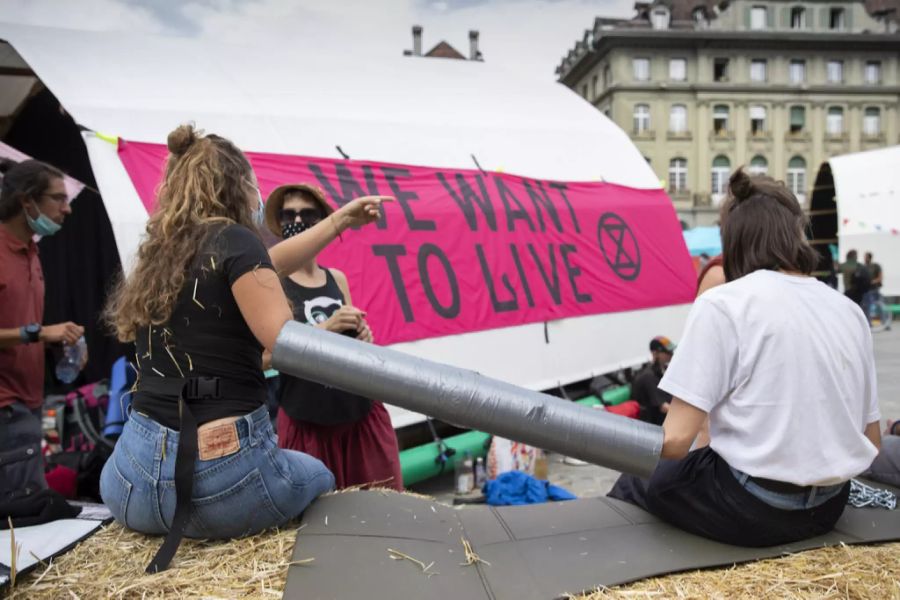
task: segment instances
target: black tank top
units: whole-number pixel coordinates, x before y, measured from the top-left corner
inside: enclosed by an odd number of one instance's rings
[[[365,417],[371,409],[372,400],[313,382],[281,373],[281,384],[278,402],[287,415],[296,420],[319,425],[334,425],[356,422]],[[329,269],[323,269],[326,275],[326,284],[320,287],[304,287],[288,278],[282,278],[282,284],[286,295],[292,304],[295,320],[312,325],[324,322],[345,303],[345,298]]]

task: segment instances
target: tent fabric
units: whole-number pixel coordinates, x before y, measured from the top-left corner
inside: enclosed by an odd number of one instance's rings
[[[704,253],[710,257],[716,256],[722,253],[722,248],[720,230],[719,226],[712,226],[708,227],[698,227],[684,231],[683,234],[688,250],[691,256],[699,256]]]
[[[887,148],[833,157],[829,161],[834,181],[838,218],[838,234],[840,246],[840,255],[842,259],[850,249],[857,249],[861,259],[864,252],[873,252],[875,262],[881,264],[884,274],[884,281],[881,293],[886,296],[900,296],[900,168],[900,145]]]
[[[92,131],[82,134],[125,271],[129,270],[148,216],[109,136],[160,144],[177,124],[193,121],[202,129],[229,137],[244,150],[298,156],[342,157],[337,147],[354,159],[453,169],[482,169],[556,181],[601,181],[637,188],[659,189],[659,181],[625,133],[588,103],[562,85],[512,74],[487,61],[455,61],[351,51],[337,36],[324,51],[322,36],[297,35],[287,53],[282,39],[251,45],[172,37],[27,26],[0,22],[0,39],[6,40],[48,87],[76,122]],[[397,344],[396,349],[479,372],[532,389],[549,389],[645,360],[645,341],[662,330],[677,338],[687,312],[686,304],[619,313],[578,317]],[[390,408],[395,427],[423,420],[422,416]]]

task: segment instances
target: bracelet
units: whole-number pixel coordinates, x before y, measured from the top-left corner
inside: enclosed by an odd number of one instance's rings
[[[338,238],[342,241],[342,236],[340,231],[334,219],[334,214],[330,215],[330,219],[335,229]]]

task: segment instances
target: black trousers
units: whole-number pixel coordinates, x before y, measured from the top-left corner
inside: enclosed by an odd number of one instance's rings
[[[689,532],[731,545],[756,547],[773,546],[815,537],[831,531],[844,509],[849,493],[849,483],[834,497],[814,508],[797,510],[784,510],[773,507],[746,491],[733,475],[728,464],[714,451],[708,447],[692,451],[682,460],[662,460],[648,481],[631,475],[622,475],[607,496],[635,504],[669,523]]]

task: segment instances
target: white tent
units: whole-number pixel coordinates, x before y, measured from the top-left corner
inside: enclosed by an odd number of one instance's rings
[[[865,252],[872,252],[875,261],[881,265],[884,271],[883,296],[900,296],[900,145],[882,149],[838,156],[829,160],[834,183],[837,208],[839,247],[842,259],[850,249],[856,249],[861,259]]]
[[[14,48],[80,124],[96,132],[131,140],[162,143],[177,124],[191,120],[204,129],[230,138],[245,150],[309,156],[338,157],[337,145],[353,158],[448,168],[474,168],[473,155],[482,168],[563,181],[608,181],[635,187],[659,187],[657,178],[624,132],[575,94],[561,85],[521,78],[482,62],[400,56],[391,57],[342,52],[302,47],[302,38],[267,46],[242,46],[168,37],[30,27],[0,23],[0,37]],[[687,307],[673,306],[632,312],[566,319],[548,324],[547,343],[543,323],[397,344],[396,349],[470,369],[534,389],[546,389],[647,360],[649,338],[661,334],[679,337]],[[129,266],[148,216],[112,144],[89,132],[84,140],[114,230],[123,265]],[[419,420],[418,416],[392,410],[395,427]]]

